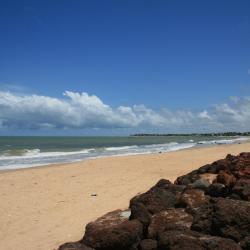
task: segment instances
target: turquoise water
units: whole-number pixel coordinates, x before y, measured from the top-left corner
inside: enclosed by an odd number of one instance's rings
[[[11,169],[29,167],[62,162],[71,162],[91,158],[115,155],[122,155],[143,154],[161,152],[166,152],[189,148],[199,145],[210,145],[234,143],[245,139],[247,138],[204,136],[155,136],[137,137],[130,136],[126,137],[0,137],[0,169]]]

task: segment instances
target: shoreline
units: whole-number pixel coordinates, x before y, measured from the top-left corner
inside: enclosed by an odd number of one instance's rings
[[[38,168],[56,167],[64,165],[72,164],[76,164],[82,162],[94,160],[99,159],[122,157],[132,157],[148,155],[168,154],[169,153],[181,151],[186,150],[192,150],[202,148],[206,148],[224,146],[240,144],[249,143],[250,141],[250,137],[246,138],[243,138],[245,139],[237,142],[238,141],[236,141],[232,143],[212,144],[197,144],[191,147],[186,148],[182,148],[175,150],[154,152],[142,153],[129,153],[125,154],[109,155],[96,156],[69,162],[61,162],[45,164],[32,166],[9,169],[0,169],[0,174],[6,172],[18,171],[23,170]]]
[[[107,212],[120,208],[128,207],[130,199],[137,194],[145,191],[156,183],[159,179],[164,178],[173,181],[179,176],[208,163],[225,157],[228,153],[235,154],[245,151],[250,151],[250,142],[241,142],[241,144],[232,144],[190,148],[164,153],[123,156],[110,156],[71,163],[67,163],[20,169],[0,171],[0,221],[2,228],[0,234],[1,250],[8,249],[12,250],[20,248],[30,250],[48,250],[57,249],[60,244],[67,241],[76,241],[81,238],[86,224]],[[91,194],[98,194],[92,197]]]

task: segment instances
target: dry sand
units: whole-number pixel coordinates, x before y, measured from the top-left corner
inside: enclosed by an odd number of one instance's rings
[[[171,153],[102,158],[69,164],[64,164],[13,171],[0,172],[0,250],[49,250],[56,249],[61,243],[78,240],[82,237],[86,223],[114,209],[127,207],[131,198],[140,192],[144,192],[162,178],[174,181],[176,177],[205,164],[224,157],[229,153],[236,154],[245,151],[250,151],[250,143],[227,145],[204,148],[183,150]],[[90,196],[96,192],[97,196]]]

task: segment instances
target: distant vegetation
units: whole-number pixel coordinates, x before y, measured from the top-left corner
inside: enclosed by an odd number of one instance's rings
[[[222,132],[220,133],[194,133],[178,134],[174,134],[168,133],[170,134],[166,134],[144,133],[132,134],[131,136],[164,136],[250,136],[250,132]]]

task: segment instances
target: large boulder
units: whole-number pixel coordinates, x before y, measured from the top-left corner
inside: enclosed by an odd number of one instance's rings
[[[182,208],[179,208],[175,209],[168,209],[164,211],[158,213],[152,216],[152,219],[150,224],[148,228],[148,238],[157,239],[160,233],[170,229],[173,230],[180,229],[190,229],[190,228],[192,224],[193,216],[185,212],[186,211]]]
[[[242,199],[245,200],[250,201],[250,178],[242,178],[238,180],[237,180],[232,190],[232,195],[235,195],[238,199]]]
[[[245,237],[250,236],[250,203],[248,202],[230,199],[222,198],[213,198],[210,204],[201,206],[195,217],[191,228],[197,231],[213,235],[216,235],[232,239],[238,242],[244,239]]]
[[[232,240],[208,235],[201,234],[197,232],[189,231],[190,230],[183,231],[179,230],[179,231],[172,230],[174,231],[166,231],[162,233],[159,235],[158,246],[158,250],[214,250],[240,250],[241,248],[239,245]]]
[[[179,207],[184,207],[188,213],[195,215],[197,211],[200,206],[209,202],[209,197],[205,195],[203,190],[195,189],[186,189],[181,193],[178,204]]]
[[[144,234],[146,234],[148,226],[150,223],[151,219],[151,215],[144,204],[139,202],[133,202],[135,203],[131,203],[130,207],[131,211],[130,219],[132,220],[135,219],[139,220],[142,224],[143,226],[143,230]]]
[[[131,214],[132,218],[137,218],[135,215],[137,207],[142,207],[151,215],[155,214],[166,209],[175,207],[178,202],[179,198],[180,195],[185,188],[185,186],[177,185],[172,184],[172,183],[167,180],[160,180],[157,184],[148,191],[145,193],[139,195],[132,198],[130,202]],[[149,217],[147,216],[143,215],[146,217]]]
[[[236,177],[235,176],[231,174],[226,172],[227,171],[223,171],[219,173],[216,178],[215,182],[218,183],[224,184],[226,187],[231,188],[235,185],[236,181]]]
[[[126,211],[116,210],[101,217],[95,221],[90,223],[86,227],[85,235],[82,240],[82,243],[97,250],[116,250],[118,249],[123,250],[136,249],[137,246],[142,238],[143,230],[142,224],[137,220],[128,220],[129,214],[130,216],[130,211]]]

